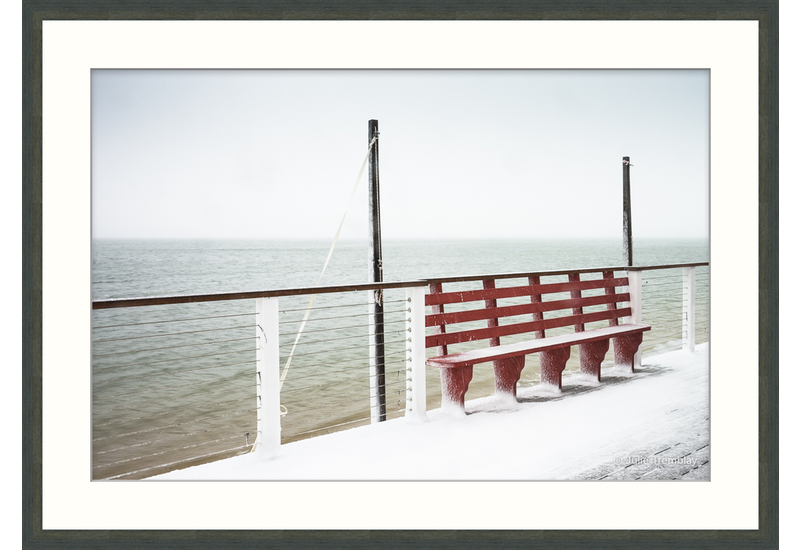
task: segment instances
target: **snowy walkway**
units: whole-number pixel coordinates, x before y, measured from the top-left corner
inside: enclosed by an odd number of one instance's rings
[[[632,375],[603,370],[603,382],[597,385],[582,379],[579,374],[564,377],[562,394],[548,394],[535,387],[520,389],[517,404],[500,403],[492,397],[467,402],[467,417],[449,418],[439,410],[429,411],[427,423],[415,423],[403,418],[284,445],[277,457],[267,461],[250,454],[156,476],[152,480],[596,480],[673,479],[702,480],[710,479],[708,346],[704,343],[695,353],[675,352],[644,359],[642,368]]]

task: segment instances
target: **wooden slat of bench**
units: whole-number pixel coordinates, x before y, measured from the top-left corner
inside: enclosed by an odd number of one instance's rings
[[[529,285],[536,288],[540,286],[540,276],[533,276],[528,278]],[[531,297],[531,304],[537,304],[542,303],[542,295],[534,292]],[[533,321],[540,321],[544,320],[544,316],[542,312],[533,312]],[[534,332],[535,338],[545,338],[545,330],[539,330]]]
[[[575,289],[570,292],[572,299],[577,303],[573,308],[573,316],[583,316],[583,308],[581,304],[582,295],[580,290]],[[580,282],[580,273],[572,273],[568,275],[570,282],[575,283]],[[585,328],[583,323],[579,323],[575,325],[575,332],[583,332]]]
[[[606,295],[614,295],[616,291],[615,287],[608,287],[604,289]],[[609,279],[613,278],[613,272],[609,271],[602,272],[605,279]],[[616,302],[609,302],[606,309],[612,310],[617,308]],[[614,326],[618,324],[617,319],[610,319],[610,325]],[[630,294],[627,294],[629,302]]]
[[[430,286],[432,296],[442,292],[442,283],[433,283]],[[444,304],[433,304],[432,309],[434,314],[440,314],[444,313]],[[435,335],[440,335],[445,334],[446,329],[444,325],[437,325],[435,328]],[[437,354],[442,355],[447,354],[447,346],[443,344],[438,347]]]
[[[617,302],[630,302],[630,293],[610,294],[572,299],[558,300],[492,308],[483,308],[450,313],[432,314],[426,316],[426,326],[433,326],[492,319],[496,318],[547,312],[573,308],[615,304]]]
[[[439,367],[457,367],[492,361],[574,345],[603,340],[617,336],[650,330],[650,325],[632,323],[595,329],[579,333],[575,333],[556,336],[487,348],[426,359],[429,365]]]
[[[572,325],[582,324],[631,316],[631,308],[623,308],[589,313],[528,322],[511,324],[492,328],[476,329],[431,335],[426,337],[426,347],[442,346],[459,343],[537,331]]]
[[[425,305],[438,305],[495,299],[519,297],[585,290],[624,286],[628,285],[627,277],[620,278],[605,278],[574,282],[552,283],[501,288],[439,293],[426,295]]]
[[[491,310],[498,310],[497,301],[494,299],[489,299],[484,302],[484,311]],[[494,279],[488,279],[483,281],[483,285],[485,290],[489,289],[493,290],[496,288]],[[488,318],[487,327],[494,328],[499,326],[499,319],[495,316]],[[496,346],[500,345],[499,337],[490,338],[489,346]]]

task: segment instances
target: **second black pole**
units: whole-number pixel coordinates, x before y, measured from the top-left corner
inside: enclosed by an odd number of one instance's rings
[[[624,260],[627,266],[633,266],[632,253],[633,248],[632,241],[631,207],[630,184],[630,158],[626,156],[623,159],[623,248]]]
[[[370,236],[369,243],[370,268],[368,282],[383,282],[380,210],[380,194],[378,161],[379,157],[378,136],[378,120],[370,120],[368,126],[368,144],[370,144],[368,185],[369,217]],[[372,393],[371,404],[372,409],[371,418],[375,421],[381,422],[386,420],[385,357],[383,290],[375,290],[370,305],[371,322],[374,332],[370,337],[372,351],[370,364]]]

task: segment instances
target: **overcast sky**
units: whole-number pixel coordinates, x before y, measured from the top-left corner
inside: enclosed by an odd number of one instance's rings
[[[367,121],[379,120],[382,234],[384,238],[622,238],[622,156],[630,156],[634,238],[704,238],[708,237],[709,177],[709,76],[707,70],[603,71],[485,70],[481,71],[133,70],[93,70],[92,75],[92,215],[94,238],[334,238],[367,150]],[[365,170],[341,237],[367,239],[367,175]]]

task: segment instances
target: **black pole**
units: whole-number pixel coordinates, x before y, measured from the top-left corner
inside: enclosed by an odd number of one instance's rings
[[[378,158],[378,120],[370,120],[368,126],[368,144],[372,144],[369,157],[369,218],[370,234],[369,251],[370,259],[369,282],[383,282],[380,210],[380,198]],[[386,421],[384,327],[383,290],[375,290],[372,308],[372,317],[375,334],[371,337],[373,345],[374,363],[371,367],[373,380],[373,384],[377,389],[377,400],[371,403],[371,407],[376,407],[378,421]]]
[[[632,252],[633,248],[632,241],[631,212],[630,183],[630,158],[626,156],[623,159],[623,246],[624,260],[627,266],[633,266]]]

